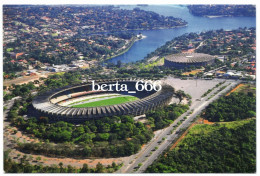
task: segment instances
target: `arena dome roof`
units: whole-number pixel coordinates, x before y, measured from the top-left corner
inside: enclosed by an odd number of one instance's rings
[[[208,54],[200,53],[178,53],[180,54],[175,54],[166,56],[165,59],[172,62],[181,63],[193,63],[208,62],[214,60],[215,57]]]

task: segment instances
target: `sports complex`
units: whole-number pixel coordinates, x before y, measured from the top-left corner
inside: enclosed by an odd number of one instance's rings
[[[161,89],[157,91],[153,89],[153,90],[146,91],[148,90],[136,91],[136,84],[139,80],[108,80],[104,81],[99,81],[98,84],[113,84],[118,83],[127,85],[129,91],[120,91],[114,90],[110,91],[94,90],[91,83],[87,83],[75,86],[68,86],[43,93],[34,98],[32,105],[36,111],[40,112],[41,116],[47,116],[49,119],[54,121],[61,120],[72,122],[78,122],[85,121],[89,119],[106,117],[113,116],[128,115],[132,115],[136,116],[145,114],[147,112],[166,105],[170,102],[174,94],[174,89],[171,85],[165,84],[161,85]]]
[[[165,56],[164,65],[166,67],[181,69],[188,67],[195,66],[204,66],[213,64],[215,61],[215,57],[208,54],[200,53],[178,53],[180,54],[176,54]]]

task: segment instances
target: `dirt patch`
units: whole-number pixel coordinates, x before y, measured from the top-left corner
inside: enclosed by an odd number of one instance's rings
[[[210,124],[210,125],[215,123],[213,122],[209,122],[209,121],[204,119],[203,122],[203,124]]]
[[[174,149],[179,143],[187,134],[190,129],[195,125],[196,125],[196,122],[194,122],[181,136],[172,146],[169,150],[170,151]],[[167,154],[166,152],[165,157]]]
[[[228,96],[233,92],[234,92],[239,88],[243,86],[244,86],[244,84],[240,84],[238,85],[228,93],[225,95]]]
[[[194,53],[195,49],[196,48],[192,48],[194,49],[182,50],[182,53]]]
[[[41,77],[47,78],[49,76],[47,75],[56,74],[54,73],[46,73],[44,74],[39,74],[32,76],[25,76],[18,78],[10,80],[6,80],[3,82],[4,86],[11,86],[13,84],[18,85],[26,83],[33,82],[35,80],[39,80],[40,76]]]
[[[80,168],[84,165],[82,164],[88,164],[89,167],[94,168],[99,162],[105,166],[110,165],[114,162],[117,164],[119,164],[125,161],[127,157],[123,158],[117,158],[99,159],[82,159],[64,158],[54,158],[48,157],[41,155],[37,155],[27,154],[28,157],[26,158],[30,158],[31,157],[33,159],[29,159],[29,162],[34,165],[41,163],[46,166],[49,166],[54,164],[57,165],[61,162],[62,162],[64,166],[66,166],[70,165],[75,167]],[[9,155],[12,158],[18,162],[20,157],[21,159],[25,154],[21,152],[16,150],[12,150]],[[41,159],[41,160],[35,163],[36,162],[31,162],[37,158],[38,157],[42,158]]]
[[[16,85],[27,83],[31,81],[38,80],[40,78],[37,74],[36,76],[24,76],[24,77],[11,80],[4,81],[4,86],[9,86],[13,84],[17,84]]]
[[[202,72],[202,70],[193,70],[189,72],[185,72],[181,74],[184,75],[186,75],[187,76],[191,74],[194,75],[200,72]]]
[[[211,122],[205,119],[201,118],[200,118],[195,122],[198,124],[214,124],[214,122]]]

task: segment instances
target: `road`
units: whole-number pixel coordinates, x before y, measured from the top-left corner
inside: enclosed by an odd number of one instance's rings
[[[202,110],[206,108],[209,104],[234,87],[240,82],[231,80],[230,81],[226,81],[226,83],[215,89],[209,94],[205,97],[200,100],[202,101],[197,101],[193,102],[189,110],[177,119],[168,127],[162,130],[160,134],[153,139],[138,153],[134,155],[132,155],[127,163],[124,163],[124,165],[121,169],[116,172],[119,173],[141,173],[145,171],[147,167],[153,163],[153,161],[157,159],[164,150],[168,148],[169,145],[172,145],[172,143],[176,138],[177,140],[179,130],[183,129],[188,127],[196,117],[196,116],[200,114]],[[174,126],[176,126],[179,121],[183,121],[172,133],[170,132],[173,130]],[[227,87],[223,90],[219,92],[218,93],[219,88],[226,85]],[[217,94],[208,100],[208,98],[215,94],[216,93]],[[184,120],[184,118],[186,115],[188,119]],[[165,138],[165,140],[162,139]]]

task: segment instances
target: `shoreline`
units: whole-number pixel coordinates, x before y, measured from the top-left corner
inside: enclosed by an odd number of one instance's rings
[[[134,29],[118,30],[114,30],[116,31],[111,30],[111,31],[106,30],[102,31],[97,31],[93,33],[86,33],[86,35],[93,35],[106,33],[121,32],[136,31],[140,31],[155,30],[170,29],[176,28],[187,27],[188,25],[188,23],[183,25],[177,26],[167,27],[163,27],[149,28],[150,29],[146,28],[148,29],[142,28]]]
[[[103,61],[107,61],[118,56],[122,55],[128,51],[133,45],[134,43],[140,40],[147,38],[147,36],[142,35],[142,38],[139,39],[136,35],[135,39],[132,41],[131,40],[131,44],[123,51],[117,54],[103,60]]]
[[[107,61],[111,59],[121,55],[128,51],[133,45],[137,40],[135,38],[132,42],[131,40],[131,43],[126,49],[119,53],[108,58],[101,60],[104,61],[102,62]]]
[[[232,16],[224,15],[206,15],[203,17],[212,18],[217,18],[226,17],[230,17]]]
[[[147,38],[148,37],[144,35],[143,34],[141,39],[138,39],[138,38],[133,41],[130,45],[129,47],[128,47],[123,51],[115,55],[108,58],[102,60],[102,62],[107,61],[111,59],[119,56],[125,53],[132,47],[134,43],[140,40]],[[187,24],[181,26],[167,27],[163,27],[151,29],[142,29],[126,30],[127,31],[136,31],[141,30],[139,31],[152,30],[157,30],[172,29],[177,28],[186,27],[189,25]],[[125,31],[120,31],[123,32]],[[113,32],[115,32],[114,30]]]

